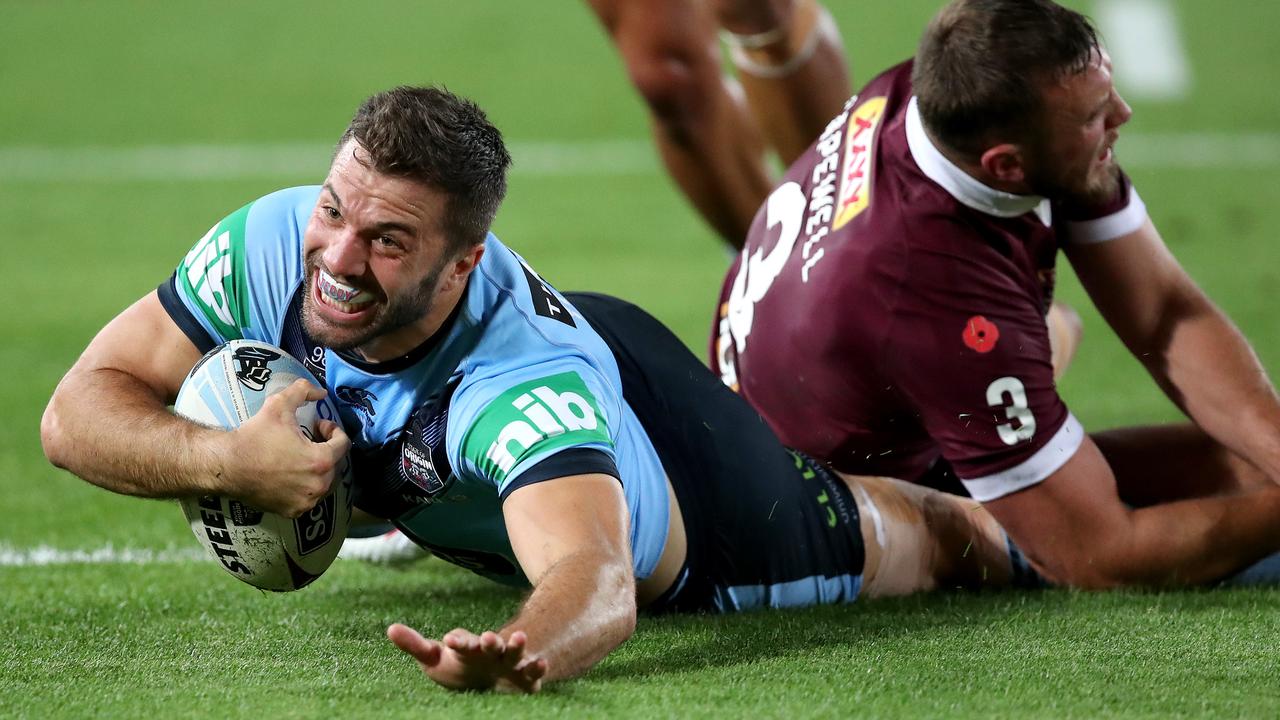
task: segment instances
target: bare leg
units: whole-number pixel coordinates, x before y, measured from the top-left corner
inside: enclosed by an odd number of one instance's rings
[[[995,586],[1008,586],[1013,578],[1006,536],[994,518],[975,501],[939,492],[889,478],[841,475],[858,503],[867,558],[863,578],[863,592],[869,597],[895,596],[943,588]]]
[[[1266,486],[1271,483],[1261,471],[1214,440],[1192,423],[1172,425],[1123,428],[1090,434],[1115,474],[1118,492],[1124,502],[1133,507],[1143,507],[1184,499],[1233,494]]]
[[[828,12],[815,0],[715,0],[716,12],[721,26],[727,31],[732,57],[752,111],[770,144],[788,166],[795,161],[840,111],[852,92],[846,60],[838,31]]]
[[[690,0],[588,0],[622,55],[632,82],[650,109],[656,142],[667,169],[701,215],[728,244],[740,249],[756,212],[773,186],[766,167],[764,140],[735,87],[721,72],[715,20],[703,3]]]

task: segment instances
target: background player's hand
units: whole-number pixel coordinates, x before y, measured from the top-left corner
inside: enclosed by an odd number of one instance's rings
[[[328,491],[335,477],[335,470],[349,451],[350,443],[342,429],[332,421],[322,420],[318,424],[319,436],[314,442],[301,431],[295,412],[304,404],[325,398],[326,391],[300,378],[281,391],[267,398],[259,412],[226,436],[228,440],[224,462],[223,493],[242,500],[258,508],[290,517],[297,517],[312,508]]]
[[[539,691],[547,669],[547,661],[525,653],[527,636],[518,630],[505,639],[495,632],[486,631],[478,635],[461,628],[450,631],[439,641],[427,639],[411,628],[398,623],[387,627],[388,638],[404,652],[414,658],[427,676],[439,685],[454,690],[499,690],[532,693]]]

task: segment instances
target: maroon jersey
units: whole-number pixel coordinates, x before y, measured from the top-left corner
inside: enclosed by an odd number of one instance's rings
[[[944,457],[975,498],[987,501],[1039,482],[1065,463],[1082,443],[1083,430],[1056,393],[1045,316],[1052,298],[1055,260],[1061,242],[1100,242],[1137,230],[1146,219],[1145,209],[1125,178],[1111,206],[1083,214],[1038,197],[1008,194],[986,187],[951,163],[933,146],[921,125],[910,85],[910,62],[888,70],[865,87],[795,164],[755,218],[744,250],[727,275],[712,344],[712,367],[759,410],[786,444],[826,461],[843,472],[917,479]]]

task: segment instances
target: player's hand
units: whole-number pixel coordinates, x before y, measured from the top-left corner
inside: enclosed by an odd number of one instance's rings
[[[539,691],[547,669],[547,660],[525,653],[527,635],[518,630],[505,639],[495,632],[486,631],[478,635],[461,628],[450,631],[439,641],[427,639],[411,628],[399,623],[387,627],[388,638],[404,652],[414,658],[427,676],[441,686],[454,690],[496,690],[532,693]]]
[[[351,444],[342,429],[333,421],[321,420],[318,425],[319,436],[314,442],[301,431],[295,412],[304,404],[325,398],[326,390],[300,379],[266,399],[260,411],[226,436],[222,493],[242,500],[258,508],[290,517],[297,517],[311,509],[330,489],[337,467],[343,462]]]

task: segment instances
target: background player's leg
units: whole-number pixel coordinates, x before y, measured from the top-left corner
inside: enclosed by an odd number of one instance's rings
[[[1258,469],[1217,442],[1192,423],[1122,428],[1090,434],[1114,472],[1120,498],[1131,507],[1142,507],[1183,499],[1235,493],[1264,486],[1272,482]]]
[[[751,108],[768,140],[786,165],[791,165],[841,110],[852,92],[847,64],[838,30],[826,9],[815,0],[714,0],[720,25],[727,31],[732,56]]]
[[[1006,535],[992,516],[975,501],[950,495],[889,478],[842,475],[858,503],[866,552],[863,592],[868,597],[896,596],[942,588],[993,586],[1012,585],[1013,572]]]
[[[722,75],[715,21],[707,6],[695,0],[588,0],[622,54],[631,81],[650,109],[656,142],[667,169],[688,198],[717,233],[736,249],[741,247],[756,211],[774,184],[766,169],[764,139],[741,99],[741,91]]]
[[[1051,348],[1054,379],[1058,380],[1064,375],[1076,353],[1083,334],[1083,325],[1078,313],[1067,304],[1054,300],[1046,317]]]

